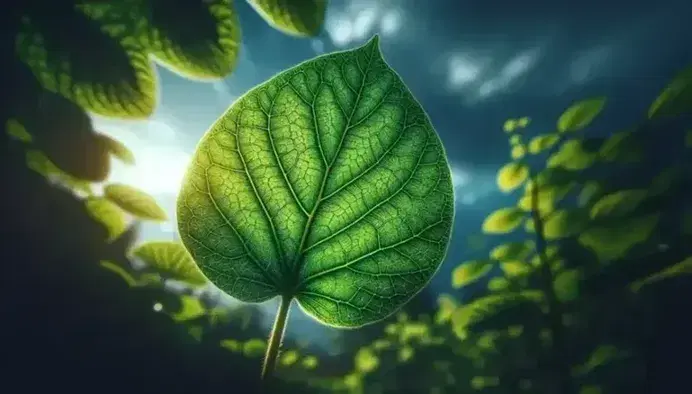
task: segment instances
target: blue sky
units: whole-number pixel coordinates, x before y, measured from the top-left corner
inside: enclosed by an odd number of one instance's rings
[[[603,119],[604,127],[624,126],[642,117],[648,105],[673,74],[692,61],[692,37],[686,16],[692,15],[692,2],[681,0],[610,2],[590,0],[567,2],[536,0],[525,1],[401,0],[331,0],[323,33],[313,39],[291,38],[271,28],[243,1],[237,2],[244,37],[237,69],[225,80],[212,83],[191,82],[159,67],[161,101],[155,114],[149,121],[129,122],[95,118],[95,128],[118,138],[132,149],[139,163],[131,168],[116,163],[111,180],[133,185],[153,194],[170,215],[169,223],[143,225],[142,239],[176,239],[175,200],[183,175],[198,140],[232,102],[250,88],[282,70],[320,54],[361,45],[375,33],[380,34],[384,58],[396,69],[428,112],[447,149],[455,181],[457,208],[454,236],[447,260],[433,285],[443,290],[449,286],[449,271],[469,255],[465,252],[465,236],[477,233],[484,216],[510,200],[496,191],[494,174],[508,157],[508,143],[500,128],[506,118],[528,115],[533,119],[532,127],[535,132],[551,132],[560,113],[572,100],[606,94],[611,100]]]

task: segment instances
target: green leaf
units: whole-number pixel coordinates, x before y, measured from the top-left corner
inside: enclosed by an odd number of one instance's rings
[[[45,177],[46,179],[60,183],[76,191],[84,193],[88,195],[92,192],[91,184],[90,182],[78,179],[66,173],[57,167],[42,151],[34,149],[28,149],[25,153],[27,167]]]
[[[497,210],[489,215],[483,222],[482,229],[484,233],[495,234],[503,234],[508,233],[516,229],[522,223],[525,218],[525,214],[521,209],[513,207],[508,207]]]
[[[603,263],[624,257],[629,250],[634,246],[642,242],[646,241],[654,230],[659,220],[659,214],[653,214],[647,216],[621,219],[614,223],[608,223],[588,229],[581,234],[578,239],[583,246],[592,250]]]
[[[568,132],[577,131],[585,128],[590,125],[593,120],[598,116],[605,106],[606,98],[604,97],[598,97],[577,102],[570,106],[560,117],[557,123],[557,127],[560,132]]]
[[[509,141],[510,145],[513,146],[518,146],[522,144],[522,136],[518,134],[513,134],[515,135],[510,136]]]
[[[238,59],[241,37],[240,24],[232,0],[207,0],[203,1],[169,0],[151,0],[144,3],[145,7],[139,13],[142,19],[136,22],[142,23],[143,27],[140,38],[145,48],[163,64],[186,77],[198,79],[218,79],[227,76],[234,68]],[[130,3],[123,2],[123,6]]]
[[[368,373],[372,372],[378,368],[379,364],[379,359],[372,349],[364,347],[357,352],[355,356],[355,366],[356,370],[362,373]]]
[[[116,204],[125,211],[141,219],[159,221],[163,221],[167,220],[167,216],[161,207],[156,202],[154,198],[142,191],[127,185],[113,183],[104,187],[104,196]]]
[[[182,244],[178,242],[166,241],[155,241],[153,242],[147,242],[139,245],[132,250],[132,255],[140,259],[145,263],[164,275],[169,278],[179,280],[196,285],[203,285],[207,283],[207,279],[199,269],[190,255]]]
[[[318,365],[318,359],[314,356],[307,356],[303,358],[302,363],[303,367],[307,369],[315,369]]]
[[[250,339],[243,344],[243,352],[247,357],[252,358],[258,358],[263,356],[265,352],[267,345],[266,341],[261,339]]]
[[[327,0],[247,0],[261,16],[275,28],[288,34],[299,36],[315,36],[320,33],[324,21],[327,4]]]
[[[590,205],[593,201],[595,199],[601,195],[603,190],[603,186],[597,181],[589,181],[584,184],[577,198],[578,206],[582,207]]]
[[[649,108],[648,115],[650,119],[657,116],[674,116],[692,112],[692,67],[688,67],[677,75],[655,100]]]
[[[582,140],[569,140],[564,143],[557,152],[550,156],[547,163],[549,168],[560,167],[569,170],[583,170],[591,166],[598,157],[598,153],[593,153],[588,151],[584,148]]]
[[[578,376],[585,375],[591,372],[595,369],[623,356],[625,354],[613,345],[602,345],[595,348],[585,363],[574,368],[573,373]]]
[[[293,350],[287,350],[282,353],[280,358],[279,361],[283,366],[290,366],[296,363],[299,359],[299,355],[297,351]]]
[[[498,261],[504,261],[525,260],[534,251],[535,245],[534,241],[527,240],[529,241],[518,242],[520,241],[511,242],[497,246],[490,253],[491,258]]]
[[[502,277],[494,277],[488,281],[488,289],[492,291],[501,291],[507,289],[509,286],[509,282],[506,278]]]
[[[664,169],[652,179],[652,181],[648,189],[648,194],[651,196],[656,196],[661,195],[667,193],[672,186],[682,178],[683,174],[680,167],[675,166],[673,167],[669,167]]]
[[[104,198],[98,197],[90,197],[85,200],[85,204],[88,214],[95,220],[102,224],[108,232],[109,240],[114,240],[124,233],[127,227],[127,225],[123,211],[114,203]]]
[[[98,136],[105,145],[110,153],[124,163],[131,165],[135,163],[135,159],[134,155],[124,144],[117,140],[111,137],[104,134],[98,134]]]
[[[489,273],[493,266],[492,262],[487,260],[475,260],[473,261],[467,261],[462,263],[453,270],[452,277],[452,286],[455,288],[460,288],[468,285],[478,280],[482,277]]]
[[[538,154],[553,147],[560,139],[562,137],[558,134],[544,134],[532,138],[528,145],[528,149],[529,153],[534,154]]]
[[[568,237],[575,235],[584,229],[589,224],[589,218],[587,213],[582,209],[576,209],[561,210],[555,211],[544,223],[544,236],[546,240],[555,240]]]
[[[630,131],[625,132],[619,132],[612,135],[605,140],[600,147],[598,154],[601,160],[608,162],[616,162],[626,164],[640,162],[644,156],[644,150],[642,145],[636,134]]]
[[[206,309],[199,298],[193,296],[187,295],[181,295],[180,298],[181,306],[180,310],[171,314],[172,319],[177,322],[182,322],[195,319],[206,314]]]
[[[154,111],[156,97],[155,75],[147,55],[125,27],[121,25],[115,26],[103,25],[74,7],[73,3],[61,3],[52,12],[27,15],[22,19],[16,48],[19,58],[25,63],[42,86],[48,91],[58,93],[76,103],[86,110],[101,115],[128,118],[146,118]],[[120,2],[128,5],[132,2]]]
[[[529,168],[527,164],[519,162],[513,162],[505,165],[498,171],[497,178],[497,184],[501,191],[506,193],[516,189],[524,183],[529,178]]]
[[[6,121],[5,129],[7,135],[15,139],[25,143],[30,143],[33,141],[33,137],[31,135],[21,123],[15,119],[10,119]]]
[[[531,120],[529,117],[522,117],[516,120],[518,128],[524,128],[528,126],[530,124]]]
[[[127,283],[128,286],[133,287],[137,285],[137,281],[129,272],[119,265],[113,262],[109,261],[100,261],[99,265],[103,268],[118,275],[123,281]]]
[[[553,285],[555,293],[558,299],[563,302],[568,302],[577,299],[579,295],[579,286],[582,275],[579,270],[574,269],[563,271],[556,276]]]
[[[599,386],[591,385],[587,385],[582,387],[581,387],[579,391],[579,394],[602,394],[603,392],[602,388]]]
[[[503,124],[503,129],[506,133],[510,133],[517,129],[519,127],[518,125],[518,121],[515,119],[507,119]]]
[[[518,160],[524,157],[526,153],[526,150],[524,146],[520,145],[516,145],[511,148],[511,152],[510,154],[513,160]]]
[[[688,257],[683,261],[645,278],[632,284],[631,289],[636,292],[640,290],[643,286],[661,281],[673,277],[692,274],[692,257]]]
[[[623,216],[633,212],[647,197],[649,193],[644,189],[628,189],[618,191],[605,195],[593,204],[590,211],[590,216],[592,219],[603,218],[611,218]]]
[[[182,240],[204,273],[216,286],[244,302],[260,302],[281,294],[294,297],[305,311],[323,323],[343,327],[355,327],[382,319],[393,313],[426,285],[446,254],[451,229],[454,203],[450,169],[441,143],[426,114],[398,76],[381,57],[376,37],[362,47],[312,59],[273,77],[235,102],[200,141],[178,199],[178,222]]]
[[[509,261],[501,262],[500,265],[503,271],[507,277],[514,277],[524,275],[528,273],[534,269],[529,263],[517,260],[518,261]]]

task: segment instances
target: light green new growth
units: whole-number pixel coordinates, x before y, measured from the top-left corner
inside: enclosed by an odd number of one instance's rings
[[[376,36],[361,48],[314,58],[278,75],[244,95],[213,125],[200,142],[182,187],[177,206],[180,237],[203,272],[217,287],[243,302],[261,302],[281,295],[285,309],[293,298],[310,315],[325,324],[341,327],[356,327],[378,321],[395,312],[426,285],[444,258],[450,238],[454,207],[453,187],[444,149],[427,116],[397,74],[383,60]],[[279,346],[282,332],[275,332],[269,343]],[[284,321],[275,325],[283,330]]]

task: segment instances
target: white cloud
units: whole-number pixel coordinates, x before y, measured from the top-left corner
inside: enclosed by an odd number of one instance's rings
[[[447,86],[451,91],[459,92],[471,103],[486,99],[515,88],[521,78],[533,69],[541,54],[541,47],[533,47],[516,54],[505,63],[492,67],[493,63],[490,58],[476,55],[477,51],[469,50],[465,52],[451,54],[447,59]]]
[[[380,2],[360,0],[353,0],[344,7],[340,9],[331,8],[328,12],[325,24],[325,28],[333,44],[338,47],[343,47],[365,41],[374,34],[379,33],[385,36],[393,36],[399,31],[402,25],[403,13],[401,9],[388,5],[384,1]]]
[[[323,54],[325,51],[325,46],[323,41],[319,39],[314,39],[310,41],[311,46],[314,51],[319,54]]]

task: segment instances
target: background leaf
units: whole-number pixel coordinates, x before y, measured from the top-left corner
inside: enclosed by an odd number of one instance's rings
[[[100,223],[107,229],[109,238],[110,240],[114,240],[124,233],[127,227],[127,223],[125,219],[124,212],[114,203],[104,198],[98,197],[90,197],[85,200],[86,209],[90,216]]]
[[[488,260],[476,260],[472,261],[467,261],[462,263],[453,270],[452,277],[452,286],[455,288],[460,288],[476,281],[485,275],[489,273],[493,266],[492,262]]]
[[[140,259],[145,263],[170,278],[196,285],[203,285],[207,283],[207,280],[185,248],[181,243],[177,242],[156,241],[154,242],[147,242],[139,245],[132,250],[132,255]]]
[[[674,116],[692,112],[692,67],[688,67],[677,75],[656,99],[649,108],[648,116],[651,118],[658,116]]]
[[[502,234],[510,232],[517,228],[525,218],[525,214],[520,208],[508,207],[497,210],[489,215],[484,221],[482,227],[484,233],[495,234]]]
[[[559,118],[557,123],[557,127],[560,132],[568,132],[577,131],[587,127],[600,113],[603,109],[606,101],[605,96],[596,98],[579,101],[570,106]]]
[[[161,221],[167,220],[167,216],[163,210],[156,202],[154,198],[142,191],[130,186],[122,184],[114,184],[109,184],[104,187],[104,196],[116,204],[125,211],[139,218],[148,220]]]
[[[316,36],[321,31],[325,16],[327,4],[327,0],[247,0],[258,13],[274,27],[286,33],[299,36]]]

